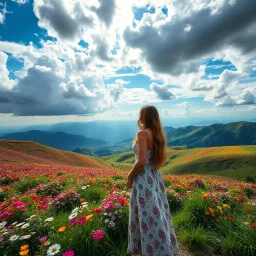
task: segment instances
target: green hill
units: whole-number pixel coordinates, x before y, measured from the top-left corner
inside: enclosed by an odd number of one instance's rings
[[[188,145],[192,147],[205,147],[220,146],[243,145],[256,145],[256,123],[246,122],[232,122],[234,123],[222,124],[212,124],[214,125],[200,127],[194,126],[183,127],[167,133],[167,146],[184,145]]]
[[[168,147],[167,151],[168,153],[168,157],[165,164],[161,169],[162,174],[187,174],[189,173],[206,174],[223,176],[245,180],[247,176],[252,176],[256,178],[256,146],[242,146],[226,146],[202,148],[194,148],[190,149],[186,147]],[[119,154],[114,154],[110,156],[100,157],[112,165],[126,171],[130,171],[133,165],[135,160],[133,151]]]

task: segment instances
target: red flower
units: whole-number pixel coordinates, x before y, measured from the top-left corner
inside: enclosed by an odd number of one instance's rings
[[[92,212],[99,213],[103,212],[102,211],[102,209],[100,208],[92,208]]]

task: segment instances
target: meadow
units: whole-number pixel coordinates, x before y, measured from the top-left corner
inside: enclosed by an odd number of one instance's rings
[[[189,149],[183,146],[167,147],[167,154],[168,152],[167,160],[161,170],[165,174],[169,174],[176,175],[194,173],[198,174],[215,175],[233,178],[240,180],[256,182],[256,175],[255,171],[256,161],[256,145],[249,146],[245,145],[243,146],[224,146],[218,147],[196,148],[191,148]],[[125,171],[129,171],[134,163],[134,154],[130,152],[123,152],[125,153],[115,154],[108,156],[99,157],[113,166],[121,169]]]
[[[0,169],[0,254],[4,256],[20,255],[39,256],[49,255],[78,256],[92,255],[121,256],[126,255],[129,208],[129,200],[130,190],[126,185],[126,173],[119,170],[109,168],[105,169],[96,168],[38,164],[32,163],[2,163]],[[256,255],[256,184],[222,177],[215,177],[195,174],[179,175],[171,175],[163,174],[165,185],[178,242],[189,250],[190,255]]]

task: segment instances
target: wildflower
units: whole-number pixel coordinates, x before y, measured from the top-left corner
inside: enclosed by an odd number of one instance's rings
[[[232,221],[233,218],[230,216],[228,216],[228,220],[231,221]]]
[[[26,244],[27,245],[22,245],[20,248],[20,250],[25,250],[29,248],[30,247]]]
[[[78,224],[81,225],[83,225],[86,221],[86,216],[81,216],[78,220]]]
[[[58,231],[59,232],[61,233],[65,231],[66,230],[66,226],[63,226],[59,228]]]
[[[74,218],[70,220],[69,227],[71,227],[75,225],[76,225],[76,218]]]
[[[71,213],[68,218],[70,219],[68,220],[72,220],[74,217],[75,219],[78,214],[77,212],[73,212],[75,213]]]
[[[19,235],[12,235],[9,239],[10,241],[14,241],[18,239],[19,237]]]
[[[102,211],[102,209],[98,208],[94,208],[93,207],[92,212],[99,213],[103,212]]]
[[[17,227],[21,226],[26,223],[24,222],[22,222],[18,224],[15,226]]]
[[[216,238],[216,240],[218,243],[222,241],[218,238]]]
[[[65,252],[61,255],[64,256],[74,256],[75,255],[73,251],[71,250],[69,250]]]
[[[209,215],[210,214],[208,210],[207,212],[206,210],[205,215]]]
[[[24,256],[28,255],[28,254],[30,250],[28,249],[24,249],[26,250],[21,250],[19,254],[19,255]]]
[[[32,236],[30,235],[25,235],[23,236],[22,236],[18,239],[21,240],[28,239]]]
[[[49,222],[53,221],[53,219],[55,218],[51,217],[44,220],[47,222]]]
[[[39,240],[41,243],[45,243],[47,239],[47,236],[43,236],[45,237],[41,237]]]
[[[27,223],[25,224],[20,228],[24,229],[26,228],[31,224]]]
[[[6,226],[7,222],[8,221],[4,221],[0,223],[0,229],[4,228]]]
[[[88,202],[82,202],[81,205],[82,208],[84,208],[88,207]]]
[[[97,242],[104,238],[104,231],[102,230],[97,230],[93,232],[92,236],[93,240],[97,241]]]
[[[50,246],[47,251],[47,255],[51,256],[57,254],[60,250],[60,245],[59,244],[55,244],[51,246]]]
[[[77,212],[78,212],[79,208],[80,207],[77,207],[73,209],[72,212],[72,213]]]
[[[202,197],[204,200],[208,198],[209,195],[205,193],[202,195]]]
[[[86,216],[86,220],[88,221],[92,221],[93,214],[89,214],[91,215]]]

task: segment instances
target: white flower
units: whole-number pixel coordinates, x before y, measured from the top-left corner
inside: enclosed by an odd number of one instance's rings
[[[16,227],[18,227],[26,223],[24,222],[22,222],[16,225]]]
[[[19,237],[19,235],[12,235],[9,239],[10,241],[14,241],[18,239]]]
[[[17,222],[17,221],[13,223],[10,225],[14,225],[19,222]]]
[[[113,216],[111,218],[112,220],[116,220],[114,219],[117,217]]]
[[[110,220],[108,219],[106,219],[105,222],[106,223]]]
[[[60,250],[60,245],[59,244],[55,244],[51,246],[50,246],[47,251],[47,255],[49,255],[49,256],[57,254]]]
[[[52,217],[50,217],[44,220],[47,222],[49,222],[53,221],[54,218]]]
[[[81,204],[82,209],[83,208],[88,207],[88,202],[84,202],[82,203]]]
[[[104,215],[108,215],[108,213],[106,212],[104,212]]]
[[[80,207],[77,207],[73,209],[72,212],[72,213],[77,212],[78,212],[79,208]]]
[[[75,213],[70,214],[68,218],[69,218],[69,220],[73,219],[73,218],[77,217],[78,213],[77,212],[73,212]]]
[[[28,239],[32,236],[30,235],[25,235],[23,236],[22,236],[18,239],[21,240]]]
[[[2,230],[3,226],[4,228],[7,223],[7,221],[4,221],[0,223],[0,230],[1,228]]]
[[[88,187],[84,186],[80,189],[84,190]]]
[[[25,224],[20,228],[24,229],[26,228],[31,224],[27,223]]]
[[[122,209],[120,209],[119,211],[121,214],[122,210]]]

